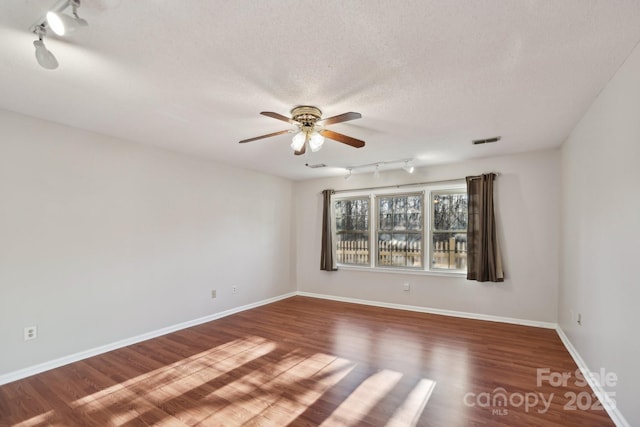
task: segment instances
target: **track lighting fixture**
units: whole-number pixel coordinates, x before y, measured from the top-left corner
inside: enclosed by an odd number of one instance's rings
[[[380,177],[380,170],[381,166],[392,165],[402,163],[404,163],[403,170],[410,174],[414,173],[415,167],[411,164],[415,159],[404,159],[402,160],[388,161],[372,163],[361,165],[352,166],[346,167],[347,173],[344,179],[349,179],[353,171],[357,169],[366,169],[371,170],[372,167],[375,167],[373,174],[373,177],[377,179]]]
[[[77,10],[80,6],[80,0],[59,0],[44,17],[41,18],[29,29],[38,36],[38,40],[33,42],[36,50],[36,59],[41,66],[46,69],[56,69],[59,64],[52,52],[48,50],[44,44],[43,38],[47,35],[47,28],[51,29],[56,34],[62,36],[67,35],[77,29],[88,25],[87,21],[78,16]],[[61,13],[71,5],[73,16],[68,15]]]
[[[35,48],[35,54],[37,61],[43,68],[52,70],[58,68],[58,62],[56,58],[51,51],[48,50],[45,45],[43,39],[46,34],[46,30],[43,23],[42,25],[38,26],[35,31],[38,36],[38,40],[34,41],[33,44]]]

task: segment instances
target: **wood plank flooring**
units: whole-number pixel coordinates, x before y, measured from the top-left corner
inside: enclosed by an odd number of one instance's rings
[[[579,396],[582,408],[587,400],[597,405],[592,391],[574,378],[577,367],[553,330],[416,313],[301,297],[294,297],[100,355],[0,387],[0,426],[370,426],[614,426],[603,409],[573,410],[571,396]],[[549,368],[549,373],[572,373],[572,377],[563,386],[553,387],[546,379],[538,386],[537,369]]]

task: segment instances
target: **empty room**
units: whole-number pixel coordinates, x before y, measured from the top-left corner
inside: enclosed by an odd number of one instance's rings
[[[629,270],[637,262],[640,231],[640,1],[631,0],[219,1],[113,0],[13,0],[0,3],[0,426],[619,426],[640,426],[639,282]]]

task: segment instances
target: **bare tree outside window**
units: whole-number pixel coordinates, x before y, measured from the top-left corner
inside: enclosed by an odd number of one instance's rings
[[[432,233],[431,260],[433,269],[458,270],[465,270],[467,259],[467,237],[468,203],[466,193],[446,192],[433,192],[432,197]]]
[[[354,198],[352,199],[342,199],[335,202],[334,207],[336,226],[336,251],[337,261],[339,264],[362,265],[369,265],[370,260],[369,251],[369,198]]]

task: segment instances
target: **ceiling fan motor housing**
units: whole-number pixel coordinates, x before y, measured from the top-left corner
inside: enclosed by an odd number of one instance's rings
[[[296,106],[291,111],[292,119],[300,123],[303,128],[313,128],[316,122],[321,118],[322,114],[321,110],[316,107],[310,106]]]

